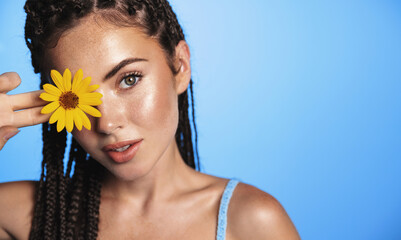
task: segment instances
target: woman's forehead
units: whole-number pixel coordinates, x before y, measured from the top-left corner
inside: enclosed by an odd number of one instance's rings
[[[149,37],[135,27],[118,27],[105,21],[99,21],[94,18],[86,18],[73,28],[63,34],[58,41],[56,46],[48,50],[46,54],[50,63],[55,68],[61,70],[65,68],[75,69],[84,68],[95,68],[109,67],[122,60],[128,58],[136,58],[149,59],[158,58],[164,53],[155,39]]]

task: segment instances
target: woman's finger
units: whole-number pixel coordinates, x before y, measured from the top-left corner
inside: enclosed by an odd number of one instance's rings
[[[13,111],[36,107],[43,106],[49,103],[50,102],[45,101],[40,98],[39,99],[40,94],[44,92],[43,90],[39,90],[37,91],[29,92],[18,94],[13,95],[9,95],[11,106]]]
[[[0,150],[2,150],[2,149],[8,140],[17,134],[20,131],[15,127],[9,126],[5,126],[0,128]]]
[[[18,74],[14,72],[7,72],[0,75],[0,93],[6,93],[14,89],[20,85],[21,81],[21,80]]]
[[[50,119],[51,114],[42,114],[41,111],[42,107],[34,107],[36,108],[32,108],[19,111],[14,113],[14,115],[12,125],[18,128],[22,127],[31,126],[46,122]]]

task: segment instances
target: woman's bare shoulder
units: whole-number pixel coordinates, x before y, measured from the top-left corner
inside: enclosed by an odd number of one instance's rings
[[[0,183],[0,197],[1,195],[0,202],[2,204],[8,204],[15,205],[20,203],[24,203],[26,204],[31,203],[32,205],[34,201],[34,197],[35,187],[38,181],[15,181],[11,182],[8,182]]]
[[[20,239],[20,237],[27,238],[31,224],[33,212],[35,189],[36,181],[16,181],[14,182],[10,182],[0,183],[0,239],[7,239],[12,236],[15,238]]]
[[[251,185],[240,182],[233,193],[232,198],[230,202],[227,219],[227,236],[230,236],[230,239],[274,239],[278,240],[282,239],[291,240],[299,240],[300,238],[298,233],[294,225],[285,210],[277,199],[271,195]]]

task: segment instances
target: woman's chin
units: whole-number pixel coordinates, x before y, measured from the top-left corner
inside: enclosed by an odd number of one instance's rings
[[[113,178],[116,180],[121,181],[125,181],[129,182],[134,181],[140,179],[144,177],[150,172],[150,168],[145,167],[141,167],[135,166],[136,167],[128,166],[120,166],[109,169],[108,168],[108,172],[110,175],[109,177]]]

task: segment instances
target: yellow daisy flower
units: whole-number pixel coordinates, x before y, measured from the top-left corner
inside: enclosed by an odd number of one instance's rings
[[[91,81],[91,77],[87,77],[82,80],[83,76],[83,71],[80,69],[75,73],[73,81],[71,83],[71,73],[69,69],[65,69],[63,76],[57,70],[51,70],[51,77],[56,86],[49,84],[44,84],[42,88],[46,91],[40,95],[41,99],[51,102],[42,108],[41,113],[46,114],[53,113],[50,118],[49,123],[52,124],[57,121],[57,132],[62,131],[66,127],[67,132],[71,132],[75,123],[76,128],[81,131],[83,126],[89,130],[91,129],[91,124],[89,119],[84,112],[85,112],[95,117],[101,117],[101,113],[97,109],[91,106],[98,106],[103,102],[99,99],[104,95],[94,91],[99,88],[99,85],[93,85],[89,86]]]

